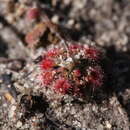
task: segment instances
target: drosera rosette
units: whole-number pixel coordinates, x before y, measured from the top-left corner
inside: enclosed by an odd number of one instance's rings
[[[49,49],[45,52],[44,52],[42,61],[40,63],[41,73],[41,77],[42,85],[51,89],[58,93],[65,94],[79,95],[83,95],[85,88],[89,88],[96,89],[102,86],[103,84],[104,75],[102,67],[100,65],[100,61],[102,58],[102,53],[100,50],[93,46],[89,46],[84,44],[80,44],[76,43],[77,44],[71,44],[66,47],[59,45],[58,46],[51,49]]]

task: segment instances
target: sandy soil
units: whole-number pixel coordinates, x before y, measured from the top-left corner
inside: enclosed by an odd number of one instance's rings
[[[129,0],[44,0],[46,1],[38,0],[8,0],[6,1],[0,1],[0,130],[44,130],[48,129],[65,130],[85,130],[83,129],[92,130],[130,130],[130,4]],[[45,13],[51,21],[57,24],[61,27],[61,32],[69,39],[86,44],[94,44],[102,49],[106,58],[103,62],[106,79],[102,88],[95,92],[90,94],[87,99],[76,98],[69,95],[61,95],[54,92],[41,86],[37,77],[40,72],[39,67],[34,61],[37,57],[41,55],[45,48],[42,47],[33,49],[28,48],[25,39],[25,35],[32,30],[32,29],[41,19],[45,17]],[[27,10],[32,7],[36,7],[40,9],[41,13],[41,18],[37,21],[30,22],[27,17]],[[11,93],[11,96],[7,95]]]

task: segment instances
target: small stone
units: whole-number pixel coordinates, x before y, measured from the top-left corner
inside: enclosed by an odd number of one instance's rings
[[[112,126],[111,125],[108,121],[105,121],[106,127],[106,128],[111,129]]]
[[[5,103],[4,102],[3,107],[7,107],[7,103]]]
[[[0,29],[4,28],[3,27],[3,24],[1,22],[0,24]]]
[[[10,63],[8,64],[8,68],[14,71],[18,71],[22,69],[24,65],[24,63],[25,61],[21,59],[17,59],[19,60],[14,60]]]
[[[15,114],[16,106],[13,105],[10,109],[9,114],[9,118],[13,118]]]
[[[4,80],[0,79],[0,83],[4,82],[2,81]]]
[[[97,130],[103,130],[103,125],[100,124],[97,128]]]
[[[9,14],[6,18],[8,22],[12,24],[15,20],[15,17],[11,14]]]
[[[16,106],[12,106],[11,109],[13,111],[17,110],[16,109]]]
[[[66,6],[70,4],[71,2],[71,0],[65,0],[63,1]]]
[[[22,122],[20,121],[18,121],[16,125],[17,128],[20,128],[22,126]]]
[[[58,24],[59,20],[59,16],[58,15],[54,15],[52,18],[52,22]]]
[[[68,22],[68,26],[70,26],[74,25],[75,22],[74,19],[70,19]]]
[[[78,23],[76,24],[75,25],[75,29],[80,30],[81,29],[81,25]]]

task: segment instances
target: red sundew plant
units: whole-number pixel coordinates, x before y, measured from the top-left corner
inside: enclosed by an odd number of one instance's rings
[[[41,65],[44,70],[46,70],[51,69],[54,65],[55,67],[55,61],[54,63],[53,59],[47,58],[46,59],[42,61],[42,65]]]
[[[43,58],[40,64],[40,65],[42,72],[41,71],[42,82],[43,86],[48,87],[51,89],[52,89],[58,93],[65,94],[69,94],[78,95],[83,92],[82,91],[82,90],[88,87],[89,88],[95,89],[101,87],[103,83],[103,80],[104,76],[102,68],[100,65],[101,54],[102,54],[100,50],[96,48],[91,46],[78,44],[73,44],[75,45],[68,45],[67,50],[63,45],[62,48],[59,44],[59,47],[54,48],[47,51],[43,54]]]
[[[54,86],[54,89],[58,92],[62,93],[63,94],[67,93],[68,90],[72,88],[70,87],[72,87],[70,82],[66,79],[65,78],[61,78],[61,79],[56,80],[56,82]]]

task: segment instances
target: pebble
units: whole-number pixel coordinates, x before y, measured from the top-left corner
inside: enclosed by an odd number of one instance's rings
[[[74,25],[75,22],[74,19],[70,19],[67,24],[69,25],[67,26],[71,26]]]
[[[18,121],[16,125],[17,128],[20,128],[22,126],[22,122],[20,121]]]
[[[100,124],[97,128],[97,130],[103,130],[103,125]]]
[[[10,109],[9,116],[9,118],[13,118],[14,114],[15,114],[16,106],[13,105]]]
[[[1,22],[0,24],[0,29],[4,28],[3,27],[3,24]]]
[[[3,107],[7,107],[7,103],[5,103],[4,102]]]
[[[59,16],[58,15],[54,15],[51,20],[53,20],[51,21],[55,23],[58,24],[59,20]]]
[[[63,1],[66,6],[70,4],[71,2],[71,0],[65,0]]]
[[[105,121],[106,127],[106,128],[111,129],[112,126],[111,125],[108,121]]]
[[[80,30],[81,29],[81,25],[78,23],[76,24],[75,25],[75,29]]]

